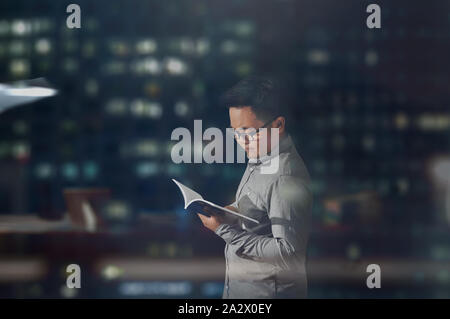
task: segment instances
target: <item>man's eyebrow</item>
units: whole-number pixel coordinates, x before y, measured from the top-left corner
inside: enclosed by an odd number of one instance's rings
[[[246,127],[240,127],[234,128],[230,123],[230,127],[236,130],[242,130],[243,129],[244,130],[248,128]]]
[[[232,127],[234,130],[247,130],[251,128],[255,129],[253,128],[255,127],[242,126],[244,127],[240,127],[234,128]],[[231,126],[231,124],[229,125]]]

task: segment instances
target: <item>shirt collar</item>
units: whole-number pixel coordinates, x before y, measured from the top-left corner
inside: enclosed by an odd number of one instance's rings
[[[292,140],[289,134],[287,134],[280,138],[280,140],[278,144],[270,153],[263,156],[257,159],[251,158],[248,161],[248,165],[253,167],[259,165],[268,161],[279,154],[287,151],[292,145]]]

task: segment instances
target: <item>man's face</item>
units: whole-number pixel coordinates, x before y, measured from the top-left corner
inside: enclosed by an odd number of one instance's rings
[[[248,132],[252,130],[261,128],[265,123],[256,117],[256,115],[250,106],[246,106],[242,107],[229,107],[230,124],[233,129],[239,132]],[[273,123],[266,126],[267,130],[266,129],[267,134],[258,134],[253,142],[248,136],[236,139],[237,141],[244,150],[249,158],[255,158],[266,154],[262,154],[266,149],[268,154],[271,150],[270,127],[275,127]],[[266,143],[267,148],[261,147],[262,143]]]

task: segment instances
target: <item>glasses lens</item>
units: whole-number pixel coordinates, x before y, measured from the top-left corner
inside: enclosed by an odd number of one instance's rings
[[[240,139],[242,138],[244,133],[243,132],[235,131],[234,130],[234,135],[236,139]]]
[[[258,130],[252,129],[253,130],[245,131],[240,131],[234,130],[234,135],[236,139],[245,139],[246,136],[250,141],[252,141],[256,140],[258,134]]]
[[[250,141],[254,141],[255,140],[257,136],[257,132],[256,130],[252,130],[252,131],[247,133],[247,135]]]

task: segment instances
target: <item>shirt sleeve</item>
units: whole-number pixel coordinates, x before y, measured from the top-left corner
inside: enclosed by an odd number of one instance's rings
[[[236,253],[241,257],[263,262],[268,262],[283,268],[289,267],[293,257],[304,257],[309,230],[312,201],[312,194],[307,185],[300,179],[290,176],[280,176],[276,181],[272,183],[268,190],[268,213],[271,223],[272,233],[273,237],[266,235],[258,235],[243,229],[236,225],[222,224],[216,229],[215,233],[221,237],[228,244],[236,248]]]
[[[223,218],[223,223],[232,225],[240,223],[239,222],[239,218],[236,216],[230,214],[226,214]],[[236,199],[234,202],[228,205],[229,206],[234,207],[237,211],[238,209],[238,207]]]
[[[230,206],[234,207],[234,208],[238,209],[237,203],[236,199],[234,202],[229,205]]]

